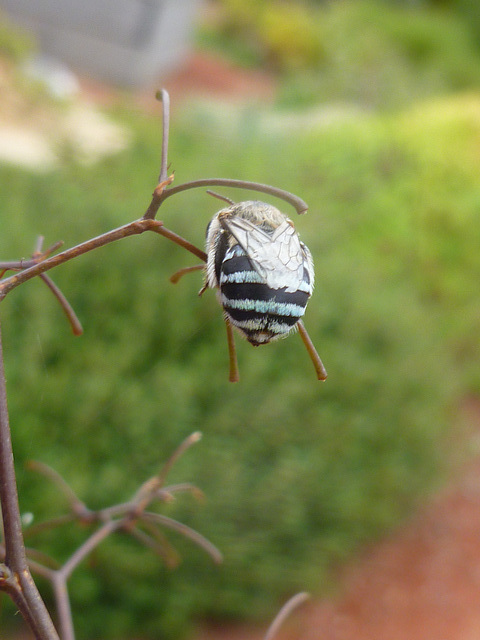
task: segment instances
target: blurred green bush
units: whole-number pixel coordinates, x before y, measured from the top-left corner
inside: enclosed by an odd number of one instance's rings
[[[309,214],[295,223],[316,259],[317,287],[306,314],[306,324],[330,374],[326,383],[319,384],[298,336],[256,350],[238,340],[241,380],[237,386],[227,383],[227,351],[220,309],[211,292],[198,299],[199,273],[172,286],[167,276],[195,259],[157,236],[131,238],[75,260],[52,273],[85,323],[85,337],[73,339],[59,309],[41,282],[32,281],[11,293],[2,306],[11,418],[23,509],[34,512],[37,521],[62,510],[61,500],[47,482],[22,469],[26,459],[36,458],[54,466],[93,508],[124,499],[151,474],[185,436],[199,428],[206,436],[173,470],[171,481],[194,481],[207,493],[207,503],[198,506],[187,497],[165,508],[167,513],[197,528],[225,552],[225,565],[218,568],[188,543],[177,541],[185,562],[173,573],[130,541],[117,537],[102,546],[71,584],[80,638],[101,637],[178,637],[194,616],[253,617],[269,614],[286,595],[298,589],[329,589],[329,568],[347,557],[361,544],[394,527],[431,489],[445,462],[452,408],[465,393],[479,392],[478,362],[480,251],[478,160],[480,153],[480,99],[472,94],[449,101],[431,102],[390,117],[357,117],[297,136],[265,132],[251,111],[227,132],[205,117],[177,119],[171,141],[171,158],[178,182],[205,176],[230,176],[275,184],[301,194],[311,206]],[[28,255],[38,234],[45,234],[47,244],[63,238],[69,246],[140,216],[148,203],[159,160],[158,122],[139,121],[134,148],[91,168],[68,164],[53,174],[35,175],[2,166],[0,255],[6,260]],[[168,226],[201,246],[207,221],[220,205],[200,191],[184,193],[166,202],[160,216]],[[30,543],[65,558],[81,534],[50,533]],[[233,199],[252,197],[231,189]]]
[[[366,107],[390,108],[408,104],[417,99],[449,92],[480,84],[480,31],[470,12],[452,2],[448,6],[434,7],[435,3],[406,3],[381,0],[344,0],[316,3],[300,1],[290,2],[279,0],[219,0],[217,20],[204,24],[199,38],[203,45],[222,51],[242,64],[267,66],[278,74],[280,79],[279,104],[291,106],[337,101],[361,103]]]

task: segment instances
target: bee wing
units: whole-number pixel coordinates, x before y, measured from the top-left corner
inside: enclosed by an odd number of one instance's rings
[[[296,291],[302,282],[303,278],[303,269],[305,257],[299,238],[292,224],[286,220],[270,235],[256,225],[243,218],[234,216],[222,220],[222,223],[235,238],[250,259],[254,268],[269,287],[276,289],[285,287],[288,292]]]

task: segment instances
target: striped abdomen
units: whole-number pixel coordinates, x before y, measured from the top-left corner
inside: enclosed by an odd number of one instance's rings
[[[303,270],[303,278],[297,289],[292,291],[290,286],[274,288],[268,285],[255,269],[251,261],[239,243],[227,248],[225,241],[224,250],[217,246],[216,274],[220,293],[220,301],[231,323],[242,332],[250,343],[256,346],[287,335],[303,315],[312,290],[311,278],[307,265]],[[281,274],[277,274],[277,280],[281,285]]]

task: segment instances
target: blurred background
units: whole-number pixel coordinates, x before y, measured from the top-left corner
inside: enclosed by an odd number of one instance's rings
[[[35,458],[54,467],[93,509],[126,500],[188,434],[199,429],[205,436],[171,471],[171,482],[195,482],[207,495],[202,504],[184,495],[163,512],[197,529],[225,553],[220,568],[189,543],[168,532],[183,561],[174,571],[127,537],[110,538],[71,579],[71,594],[79,639],[199,638],[198,625],[206,625],[205,638],[235,637],[231,623],[266,624],[282,602],[296,591],[310,590],[315,597],[302,638],[463,638],[479,623],[480,557],[477,532],[467,529],[480,511],[479,425],[480,233],[480,13],[474,0],[335,1],[281,0],[111,1],[0,0],[0,260],[28,258],[40,233],[46,246],[63,239],[68,247],[141,216],[148,205],[160,165],[161,119],[154,92],[163,86],[172,94],[172,120],[169,157],[176,184],[203,177],[227,177],[268,183],[295,192],[309,203],[309,214],[294,221],[316,264],[316,287],[304,321],[329,373],[328,381],[320,385],[298,335],[257,350],[237,339],[241,382],[228,384],[228,357],[221,311],[212,291],[199,298],[200,272],[171,285],[169,275],[196,260],[175,245],[147,234],[111,245],[68,263],[51,274],[78,313],[85,330],[82,338],[73,338],[58,306],[40,280],[18,288],[1,305],[14,448],[19,476],[21,508],[38,522],[64,511],[62,499],[48,481],[25,469],[25,461]],[[221,206],[199,189],[168,199],[158,215],[170,229],[202,247],[206,223]],[[62,560],[87,534],[70,527],[36,536],[27,543]],[[380,547],[383,556],[368,555],[367,569],[345,586],[344,569]],[[12,605],[3,596],[0,627],[15,633]],[[225,188],[223,194],[240,201],[255,195]],[[395,620],[396,636],[385,619]]]

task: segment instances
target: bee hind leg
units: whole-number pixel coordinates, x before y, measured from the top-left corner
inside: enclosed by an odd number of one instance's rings
[[[229,382],[238,382],[240,378],[239,377],[238,361],[237,360],[235,343],[234,338],[234,334],[233,327],[231,323],[228,318],[224,318],[226,326],[227,334],[227,339],[229,354]]]
[[[310,357],[314,366],[317,376],[318,380],[324,381],[327,377],[327,373],[325,368],[314,346],[302,321],[300,319],[297,324],[299,333]]]
[[[170,281],[174,284],[176,284],[185,274],[203,269],[204,268],[204,264],[200,264],[192,266],[183,268],[177,271],[173,274],[170,277]]]

